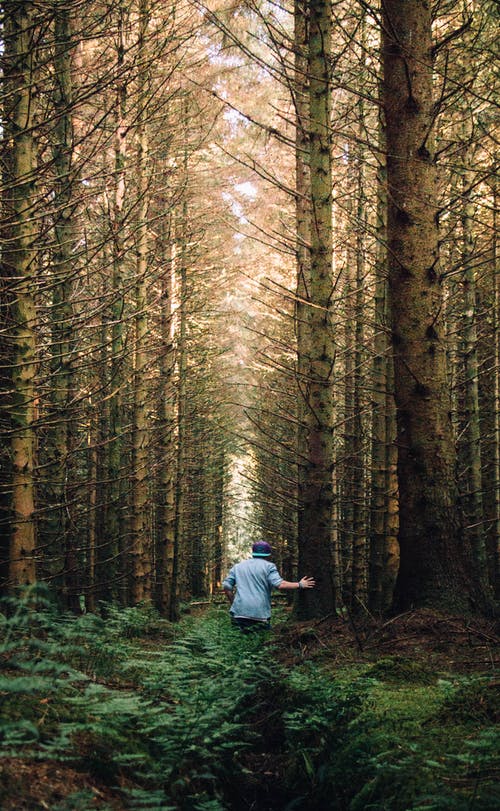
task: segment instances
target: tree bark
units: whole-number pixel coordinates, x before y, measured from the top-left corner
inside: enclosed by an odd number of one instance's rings
[[[470,146],[464,145],[464,165],[462,171],[462,210],[461,215],[462,237],[462,252],[461,263],[463,268],[462,285],[464,306],[462,316],[462,355],[464,367],[464,405],[463,458],[466,470],[463,500],[467,531],[479,576],[486,586],[487,580],[486,547],[485,542],[482,483],[482,463],[479,394],[479,373],[478,350],[476,281],[474,266],[474,237],[473,233],[474,205],[471,188],[473,177],[471,165]],[[471,133],[464,131],[463,136],[465,141],[470,138]]]
[[[172,279],[174,271],[174,249],[171,226],[162,230],[161,251],[165,267],[161,282],[162,286],[162,303],[160,319],[161,351],[159,366],[159,379],[157,409],[159,426],[158,449],[158,497],[156,523],[157,534],[156,549],[156,594],[158,608],[163,615],[169,616],[173,573],[175,510],[174,498],[175,478],[175,397],[173,383],[174,359],[173,338]]]
[[[500,269],[498,265],[497,232],[496,228],[498,205],[497,181],[494,178],[492,192],[492,235],[491,258],[494,292],[494,322],[493,327],[494,349],[494,443],[493,466],[493,485],[494,489],[493,508],[493,529],[488,546],[490,565],[490,577],[497,599],[500,597]]]
[[[176,465],[174,537],[171,598],[169,616],[170,621],[177,621],[180,617],[180,606],[181,590],[184,583],[186,567],[186,560],[182,558],[185,540],[186,511],[185,496],[187,481],[187,383],[188,365],[187,342],[187,308],[188,300],[187,277],[187,234],[188,202],[184,199],[181,210],[181,221],[179,225],[178,249],[179,292],[177,352],[178,360],[177,425],[177,442]],[[185,155],[185,169],[187,178],[187,149]]]
[[[105,599],[119,600],[123,604],[127,603],[128,596],[127,592],[125,535],[123,479],[124,413],[124,350],[125,346],[124,323],[126,271],[125,266],[125,225],[126,219],[125,202],[127,191],[128,133],[127,108],[127,85],[125,73],[125,56],[128,45],[126,32],[128,27],[127,18],[123,0],[119,0],[117,14],[118,39],[116,58],[118,76],[114,112],[115,122],[114,146],[113,189],[111,205],[112,257],[111,347],[109,393],[109,444],[107,448],[107,474],[106,525],[103,529],[105,541],[102,546],[98,569],[101,597]]]
[[[438,242],[438,178],[433,153],[433,131],[435,113],[432,94],[433,67],[432,61],[431,12],[427,0],[386,0],[383,6],[384,101],[387,141],[389,282],[391,298],[397,417],[398,473],[400,504],[400,524],[399,537],[401,557],[394,601],[396,611],[423,605],[467,608],[470,584],[467,576],[455,473],[456,455],[451,420],[442,319],[442,297]]]
[[[148,487],[148,402],[149,394],[147,354],[148,329],[147,308],[148,260],[149,256],[148,215],[149,196],[147,171],[148,165],[148,127],[146,115],[148,84],[146,51],[149,20],[149,0],[140,0],[139,6],[138,33],[139,40],[138,55],[139,65],[137,99],[139,109],[137,115],[137,145],[136,178],[138,199],[137,204],[136,247],[135,320],[133,402],[132,449],[132,509],[131,530],[132,596],[134,603],[150,601],[152,597],[152,549],[151,522]]]
[[[12,369],[11,422],[11,523],[8,580],[11,588],[33,584],[36,578],[35,560],[36,538],[34,469],[36,448],[35,425],[35,388],[37,348],[35,330],[36,314],[35,303],[36,261],[34,209],[36,205],[35,186],[34,96],[33,91],[35,50],[32,39],[36,30],[34,6],[32,2],[4,4],[5,23],[4,40],[4,78],[6,91],[5,126],[10,142],[11,153],[6,164],[5,183],[7,190],[7,216],[10,238],[2,259],[12,292],[9,303],[10,343]]]
[[[397,460],[397,451],[394,444],[395,433],[394,429],[395,413],[393,391],[393,360],[390,351],[389,335],[390,315],[388,288],[387,215],[387,178],[385,121],[383,110],[379,110],[378,126],[380,154],[378,158],[377,175],[377,213],[376,217],[377,253],[375,268],[375,313],[373,357],[371,383],[372,395],[370,522],[369,577],[369,608],[377,614],[390,608],[399,562],[399,548],[397,540],[397,482],[395,471]]]
[[[72,537],[71,500],[67,490],[72,479],[71,466],[75,428],[71,408],[74,384],[73,357],[75,343],[72,296],[75,267],[75,213],[74,184],[75,178],[73,144],[73,109],[72,55],[73,49],[70,8],[57,7],[55,15],[54,92],[55,114],[53,156],[55,171],[55,244],[52,269],[54,280],[51,314],[52,328],[52,428],[49,441],[49,463],[48,472],[52,502],[52,513],[49,519],[50,534],[59,548],[54,550],[57,557],[63,557],[63,593],[66,606],[77,613],[80,609],[79,594],[81,590],[79,556],[76,547],[76,539]]]
[[[333,407],[333,371],[335,360],[335,349],[331,314],[332,278],[332,177],[330,135],[331,97],[330,66],[332,21],[330,0],[310,0],[307,7],[309,15],[308,50],[310,161],[311,187],[311,215],[310,282],[307,300],[308,307],[307,346],[302,349],[307,360],[307,378],[304,385],[305,411],[305,459],[299,485],[299,572],[303,575],[315,575],[317,585],[315,589],[300,595],[297,610],[298,616],[305,618],[326,615],[334,610],[336,602],[333,557]]]

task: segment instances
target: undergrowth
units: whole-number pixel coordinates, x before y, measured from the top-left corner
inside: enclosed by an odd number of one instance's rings
[[[287,713],[288,749],[296,753],[290,764],[289,782],[308,787],[298,808],[319,809],[327,808],[354,811],[415,811],[452,809],[456,811],[495,811],[499,806],[497,753],[500,741],[495,722],[498,718],[498,696],[494,697],[495,687],[488,688],[489,679],[476,677],[437,681],[431,686],[379,680],[359,670],[353,674],[353,669],[337,673],[334,681],[326,680],[325,671],[314,666],[301,668],[289,678],[296,695],[295,708]],[[485,712],[479,722],[477,704],[468,699],[490,689],[490,714]],[[468,700],[464,703],[460,700],[466,683]]]
[[[233,808],[263,811],[331,809],[342,811],[423,811],[427,809],[493,811],[499,807],[497,788],[498,699],[494,684],[488,676],[448,676],[390,657],[329,672],[325,663],[305,663],[290,670],[280,663],[280,635],[243,636],[229,626],[226,610],[213,608],[200,617],[187,617],[177,626],[169,625],[149,608],[119,609],[104,605],[101,616],[72,617],[58,613],[48,600],[38,594],[36,611],[30,595],[25,601],[5,605],[1,620],[0,726],[1,758],[31,763],[48,761],[78,770],[111,789],[115,799],[100,802],[89,788],[71,792],[50,806],[58,811],[88,811],[95,808],[152,811],[220,811]],[[0,808],[28,807],[35,811],[47,805],[15,806],[16,792],[30,792],[5,772],[0,782]]]

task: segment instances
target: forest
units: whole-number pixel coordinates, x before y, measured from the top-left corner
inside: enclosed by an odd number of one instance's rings
[[[493,0],[72,0],[8,0],[0,3],[0,807],[5,811],[295,811],[496,811],[499,805],[498,615],[500,544],[500,277],[497,254],[498,4]],[[258,540],[272,546],[272,559],[286,582],[314,576],[316,588],[273,594],[272,630],[246,636],[231,627],[222,584],[232,564],[247,557]]]

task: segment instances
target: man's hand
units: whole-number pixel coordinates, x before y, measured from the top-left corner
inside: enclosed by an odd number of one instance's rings
[[[301,578],[299,582],[299,588],[301,589],[305,589],[314,588],[316,584],[314,578],[306,576],[306,577]]]

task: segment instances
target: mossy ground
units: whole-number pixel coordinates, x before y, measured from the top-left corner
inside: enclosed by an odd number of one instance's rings
[[[269,811],[332,809],[339,811],[423,811],[429,809],[496,811],[500,804],[498,789],[498,691],[496,638],[490,623],[418,611],[385,623],[339,617],[313,623],[292,623],[284,606],[276,609],[273,633],[244,637],[230,627],[225,607],[197,607],[175,627],[146,610],[108,610],[105,619],[91,616],[75,619],[44,612],[36,621],[20,612],[16,621],[5,619],[0,687],[2,751],[0,761],[0,807],[5,811],[103,811],[140,810],[219,811],[226,809]]]

